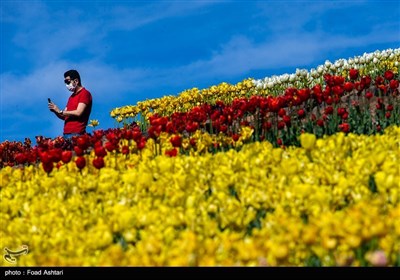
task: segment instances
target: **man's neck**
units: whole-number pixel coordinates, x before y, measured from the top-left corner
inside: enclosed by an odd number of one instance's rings
[[[76,94],[83,89],[83,86],[77,86],[73,94]]]

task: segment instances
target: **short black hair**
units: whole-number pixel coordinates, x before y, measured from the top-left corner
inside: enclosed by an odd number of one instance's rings
[[[72,80],[77,79],[79,80],[79,86],[81,86],[81,80],[79,72],[76,70],[71,69],[71,70],[66,71],[64,74],[64,78],[68,77],[69,76]]]

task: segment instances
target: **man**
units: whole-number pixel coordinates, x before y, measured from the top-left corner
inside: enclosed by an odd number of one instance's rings
[[[83,87],[81,83],[81,79],[78,71],[74,70],[70,70],[64,73],[64,81],[68,90],[72,93],[68,100],[67,104],[64,110],[60,110],[58,106],[49,99],[48,108],[55,113],[58,118],[64,120],[64,131],[63,129],[64,138],[70,139],[74,136],[81,135],[86,133],[86,128],[91,113],[92,105],[92,96],[90,92]]]

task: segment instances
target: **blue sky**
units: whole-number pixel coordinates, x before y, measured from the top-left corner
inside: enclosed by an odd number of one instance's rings
[[[400,0],[368,1],[208,1],[74,1],[54,1],[2,0],[0,4],[1,44],[1,60],[0,87],[1,109],[0,122],[1,128],[0,141],[23,141],[27,136],[35,142],[35,136],[55,137],[62,134],[63,123],[47,109],[47,97],[51,98],[59,107],[64,108],[69,94],[63,82],[63,73],[71,68],[80,71],[83,85],[92,93],[94,100],[91,118],[99,120],[101,129],[117,127],[109,112],[116,107],[135,104],[139,101],[175,94],[194,87],[201,89],[224,82],[235,84],[247,78],[257,79],[287,73],[294,73],[297,68],[310,70],[328,60],[332,62],[341,58],[347,59],[368,52],[400,47]]]

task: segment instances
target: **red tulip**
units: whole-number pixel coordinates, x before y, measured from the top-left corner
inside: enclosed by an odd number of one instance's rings
[[[166,155],[171,156],[169,157],[173,157],[177,156],[178,151],[177,150],[175,147],[174,149],[166,151],[165,154]]]
[[[77,156],[83,156],[84,152],[80,147],[76,146],[73,147],[75,148],[73,148]]]
[[[333,93],[334,91],[335,96],[342,96],[344,92],[344,88],[341,86],[337,85],[333,87],[332,86]]]
[[[102,146],[98,146],[94,148],[95,155],[98,157],[103,157],[107,155],[107,153],[106,149]]]
[[[44,170],[46,173],[50,173],[53,169],[54,165],[53,167],[53,162],[49,161],[51,162],[42,162],[42,166]]]
[[[122,154],[126,155],[129,154],[129,147],[126,145],[124,145],[121,150]]]
[[[67,163],[70,162],[70,161],[72,157],[72,151],[63,151],[61,155],[61,159],[63,163]]]
[[[139,142],[137,142],[137,148],[140,150],[144,149],[146,144],[146,140],[143,136]]]
[[[263,128],[267,130],[270,130],[272,127],[272,122],[266,121],[264,121],[262,125]]]
[[[350,130],[350,125],[347,123],[343,123],[339,125],[339,129],[343,132],[348,133]]]
[[[27,156],[23,153],[17,153],[14,158],[17,163],[20,164],[24,164],[27,160]]]
[[[86,165],[86,160],[83,156],[79,156],[75,161],[76,166],[80,169],[83,169]]]
[[[325,108],[324,113],[328,115],[328,114],[332,114],[334,109],[333,108],[332,106],[329,106]]]
[[[392,80],[394,78],[394,74],[391,70],[387,70],[384,74],[384,78],[387,80]]]
[[[82,149],[83,150],[87,149],[88,148],[90,144],[89,141],[89,137],[86,135],[82,135],[77,138],[77,143],[78,147]]]
[[[345,78],[341,76],[333,76],[334,84],[340,86],[341,84],[342,86],[345,80]]]
[[[358,78],[359,72],[357,69],[353,69],[353,68],[349,70],[349,73],[350,79],[354,80]]]
[[[279,108],[278,114],[281,118],[282,117],[286,115],[286,113],[285,109],[281,108],[280,110]]]
[[[365,95],[365,96],[367,99],[371,99],[373,97],[373,93],[372,93],[369,91],[367,91]]]
[[[56,148],[49,150],[49,156],[51,161],[55,162],[55,163],[60,161],[61,159],[62,150],[59,148]]]
[[[228,126],[226,125],[221,125],[220,127],[220,131],[224,133],[226,133],[227,129],[228,131]]]
[[[104,167],[105,166],[104,159],[103,157],[98,157],[94,159],[93,160],[92,162],[94,167],[98,169],[100,169]]]
[[[304,109],[300,109],[297,111],[297,115],[301,118],[305,116],[305,110]]]
[[[118,138],[114,132],[109,132],[108,134],[107,132],[106,139],[111,142],[115,142],[117,139]]]
[[[344,87],[345,91],[350,92],[353,90],[354,86],[354,84],[350,82],[346,82],[344,85]]]
[[[174,135],[176,136],[171,137],[170,141],[174,148],[175,147],[177,148],[181,146],[182,142],[182,137],[178,135]]]
[[[124,131],[123,129],[123,138],[128,140],[133,139],[133,132],[134,131],[130,130],[125,129]]]
[[[328,105],[331,105],[333,102],[333,98],[329,96],[328,96],[325,101]]]
[[[273,112],[278,112],[281,107],[281,103],[279,98],[277,97],[275,98],[270,98],[269,101],[268,106],[269,104],[269,109]]]
[[[108,152],[111,152],[116,149],[116,146],[111,142],[107,142],[106,144],[105,142],[105,147]]]
[[[371,77],[369,76],[366,76],[362,77],[361,81],[364,85],[365,83],[365,87],[369,87],[371,83]]]
[[[52,162],[50,157],[49,156],[48,152],[44,151],[45,152],[39,152],[39,155],[41,162],[46,163]]]
[[[101,130],[95,130],[93,133],[93,137],[96,139],[100,140],[103,136],[103,131]]]
[[[309,99],[310,93],[310,89],[306,88],[307,89],[302,89],[298,90],[297,95],[300,97],[301,101],[305,101]]]
[[[142,135],[141,131],[137,130],[134,130],[132,134],[133,139],[137,142],[139,141],[142,136]]]
[[[389,84],[389,87],[393,90],[397,89],[399,86],[399,82],[400,84],[399,80],[396,80],[392,79]]]
[[[196,131],[197,130],[199,126],[197,122],[190,122],[192,123],[188,123],[186,126],[186,128],[187,132],[191,133]]]
[[[290,126],[291,122],[291,117],[286,115],[284,117],[283,115],[283,120],[287,126]]]
[[[346,109],[342,107],[339,107],[337,110],[338,115],[341,116],[345,113],[346,113]]]
[[[375,79],[375,83],[376,85],[380,85],[384,83],[384,78],[381,76],[377,76]]]

